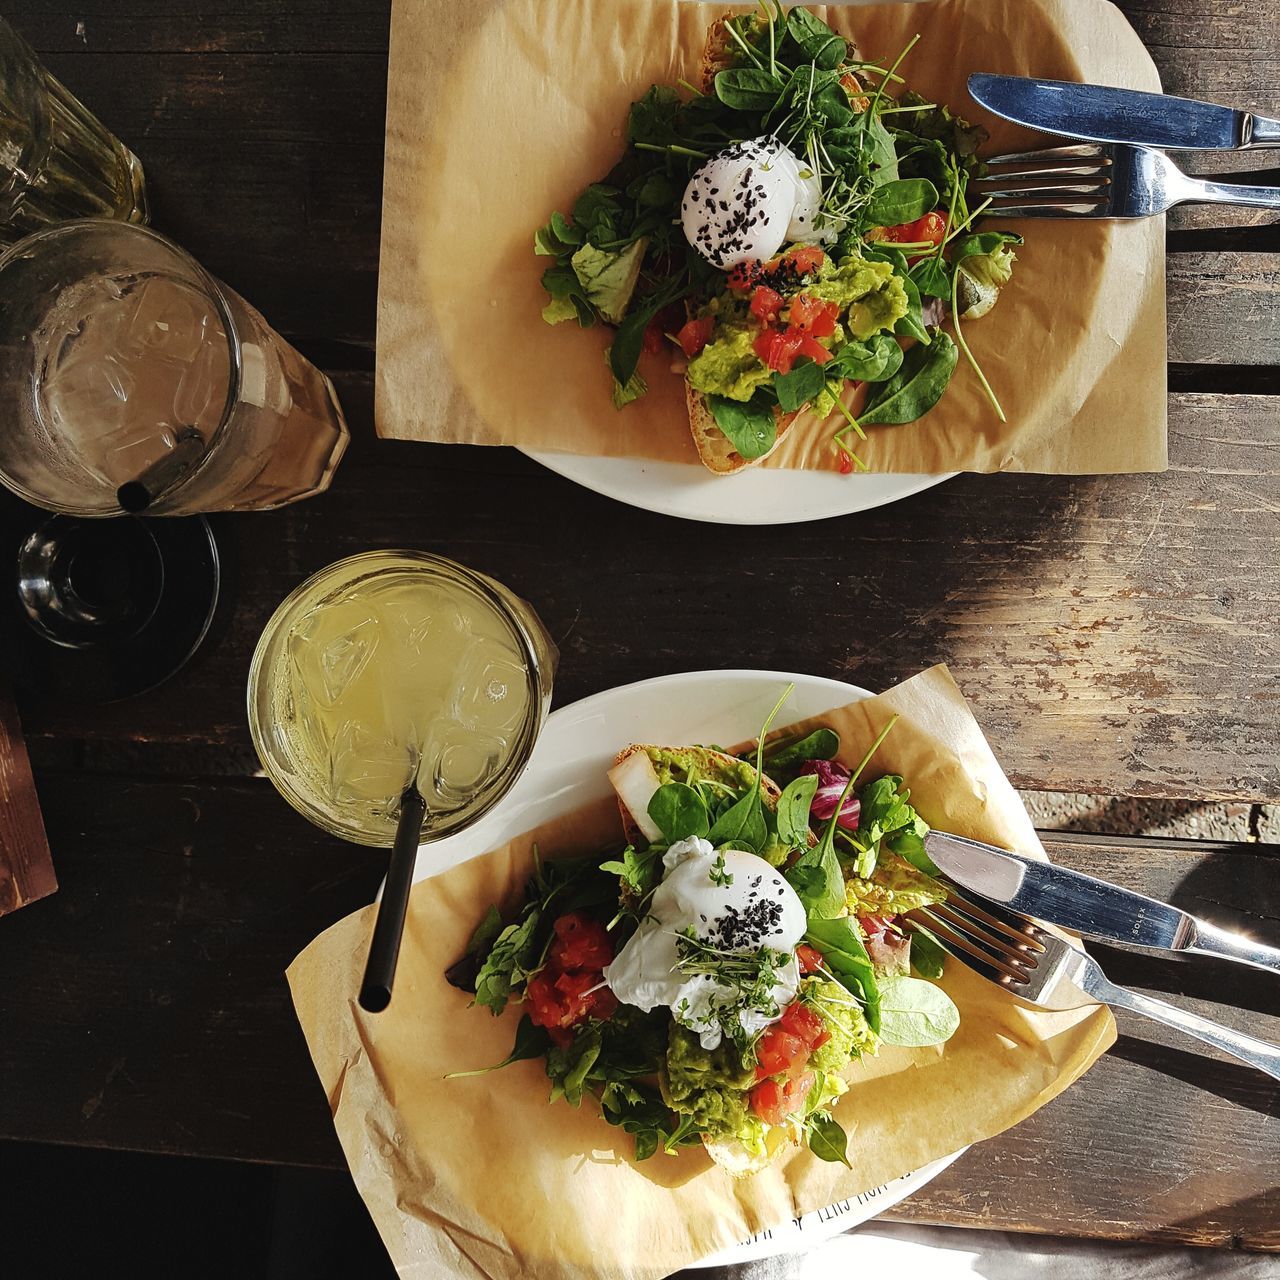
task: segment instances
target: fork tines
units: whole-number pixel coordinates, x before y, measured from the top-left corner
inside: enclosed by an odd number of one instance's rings
[[[1110,200],[1113,161],[1109,150],[1097,144],[1083,144],[1003,154],[986,159],[987,173],[971,182],[974,194],[993,201],[984,211],[985,216],[1060,216],[1065,213],[1085,215],[1096,212]]]
[[[909,924],[927,929],[949,954],[990,980],[1015,990],[1026,985],[1045,950],[1035,927],[995,904],[981,907],[949,888],[947,901],[911,913],[906,918]]]

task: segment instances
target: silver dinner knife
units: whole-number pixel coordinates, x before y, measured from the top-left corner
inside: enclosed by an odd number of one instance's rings
[[[979,73],[969,75],[968,90],[976,102],[1003,118],[1045,132],[1093,141],[1135,144],[1165,150],[1230,150],[1280,146],[1280,120],[1226,107],[1173,96],[1071,82]]]
[[[930,831],[925,838],[925,849],[939,868],[959,885],[1029,916],[1055,923],[1084,935],[1149,949],[1210,955],[1235,961],[1280,974],[1280,949],[1256,943],[1243,935],[1214,926],[1171,905],[1093,877],[1046,862],[1031,859],[983,843],[938,831]]]

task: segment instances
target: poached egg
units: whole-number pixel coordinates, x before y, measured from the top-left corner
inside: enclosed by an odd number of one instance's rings
[[[694,836],[673,844],[663,857],[665,875],[653,894],[647,916],[604,973],[604,979],[621,1002],[649,1011],[661,1005],[669,1007],[676,1021],[697,1032],[703,1049],[714,1049],[723,1037],[723,1018],[731,1007],[741,1005],[742,991],[709,973],[683,972],[679,944],[681,931],[691,928],[697,938],[723,954],[753,954],[764,948],[788,954],[787,962],[777,967],[766,1007],[738,1008],[734,1015],[748,1035],[754,1035],[776,1020],[797,993],[800,977],[794,951],[807,929],[804,905],[780,873],[762,858],[744,851],[724,850],[722,867],[711,843]]]
[[[816,225],[822,193],[820,180],[785,146],[775,138],[767,137],[733,144],[712,157],[695,172],[686,187],[681,204],[682,227],[690,244],[712,264],[724,270],[748,261],[771,259],[788,241],[823,242],[833,238],[831,228],[818,229]]]

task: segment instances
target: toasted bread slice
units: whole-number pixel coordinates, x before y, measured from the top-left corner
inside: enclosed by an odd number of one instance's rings
[[[642,838],[648,842],[662,837],[646,809],[653,793],[663,782],[655,762],[660,757],[670,780],[682,781],[693,773],[735,786],[750,786],[755,780],[755,766],[719,750],[703,747],[668,748],[649,745],[632,745],[619,753],[608,775],[618,797],[619,808],[627,840],[633,843]],[[782,791],[766,773],[761,779],[763,803],[775,810]],[[810,831],[810,844],[816,844],[816,838]]]
[[[700,460],[709,471],[719,475],[732,474],[761,462],[775,450],[798,416],[795,412],[785,414],[775,409],[777,429],[775,443],[765,453],[754,459],[745,459],[734,447],[715,421],[706,397],[690,385],[686,377],[686,398],[691,432]]]
[[[776,411],[777,433],[774,445],[757,458],[746,459],[738,452],[716,423],[704,394],[693,388],[686,378],[686,398],[691,434],[701,462],[712,474],[729,475],[760,463],[776,450],[799,414]],[[740,48],[726,30],[726,20],[733,15],[726,13],[712,23],[708,31],[701,64],[701,87],[705,93],[714,93],[715,75],[738,64]],[[851,95],[861,87],[856,75],[849,73],[846,86]],[[846,61],[857,61],[860,56],[852,42],[847,41]],[[868,100],[863,98],[863,110]]]

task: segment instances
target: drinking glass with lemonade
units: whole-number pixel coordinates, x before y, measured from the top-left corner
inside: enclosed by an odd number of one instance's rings
[[[365,845],[390,847],[395,837],[402,797],[414,787],[426,803],[423,838],[438,839],[472,823],[508,792],[527,762],[549,707],[557,650],[531,608],[502,585],[453,562],[421,551],[370,551],[331,565],[303,583],[281,604],[265,628],[252,661],[248,693],[250,730],[265,771],[287,800],[305,816],[334,835]]]

